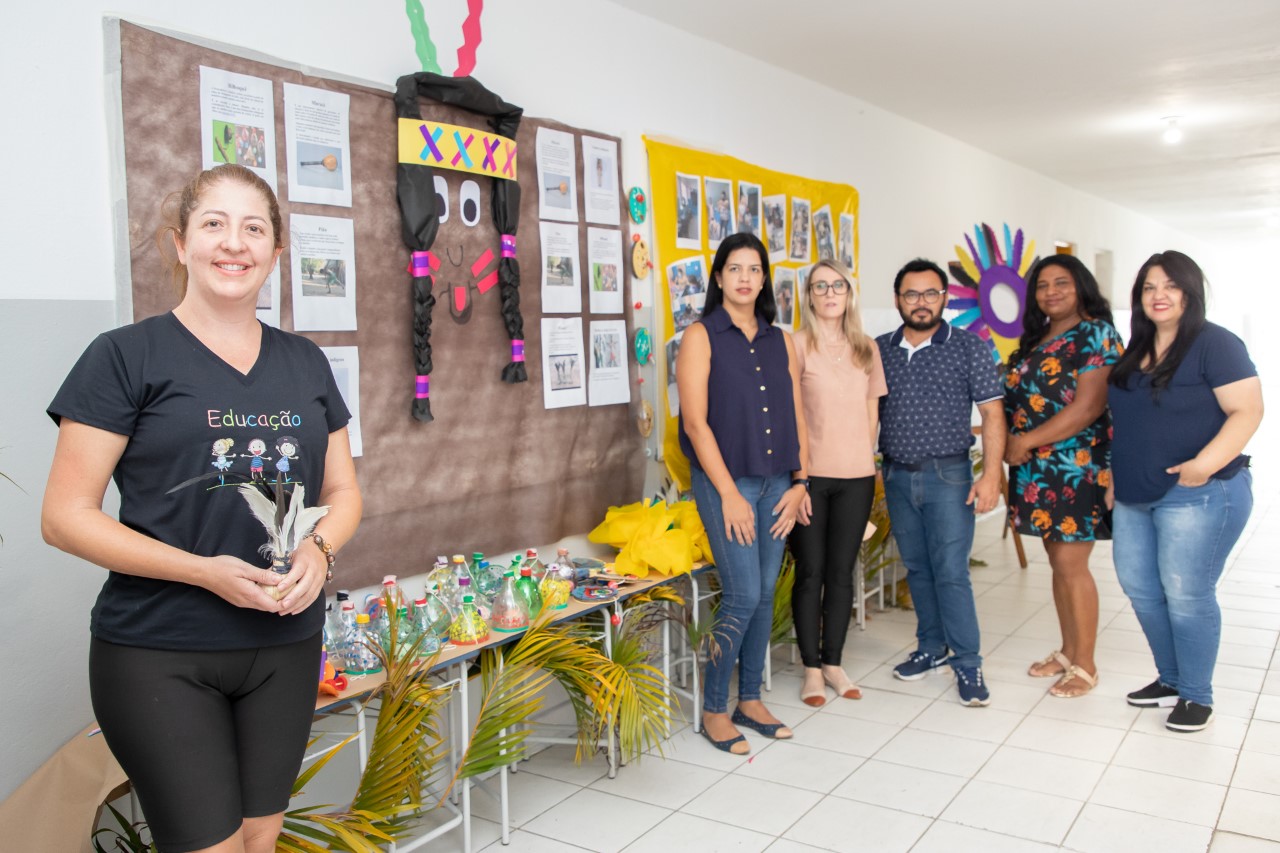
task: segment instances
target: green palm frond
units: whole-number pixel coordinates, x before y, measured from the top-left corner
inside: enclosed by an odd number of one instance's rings
[[[795,579],[795,558],[788,547],[784,554],[774,593],[771,633],[771,644],[792,642],[791,633],[793,625],[792,596]]]
[[[661,672],[648,662],[652,635],[665,619],[666,608],[662,600],[651,600],[630,609],[620,625],[612,629],[610,668],[608,677],[615,690],[616,702],[611,723],[616,726],[620,751],[626,760],[636,760],[652,746],[661,750],[661,744],[670,728],[671,712],[666,690],[667,682]]]

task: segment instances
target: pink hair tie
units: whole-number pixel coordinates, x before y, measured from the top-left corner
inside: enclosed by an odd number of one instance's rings
[[[524,340],[513,339],[511,342],[512,352],[512,362],[525,362]]]
[[[416,251],[411,254],[411,259],[406,271],[416,277],[424,277],[439,269],[440,263],[439,258],[429,251]]]
[[[514,258],[516,255],[516,239],[515,235],[509,235],[505,234],[501,236],[501,256],[504,258]]]
[[[415,397],[418,399],[425,399],[429,398],[429,375],[417,375],[415,385]]]

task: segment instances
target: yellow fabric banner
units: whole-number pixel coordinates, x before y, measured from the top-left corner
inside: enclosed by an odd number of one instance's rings
[[[752,230],[769,248],[775,296],[779,306],[779,324],[789,331],[797,327],[804,276],[814,261],[827,256],[842,261],[857,277],[858,259],[858,192],[854,187],[775,171],[726,155],[696,150],[644,136],[649,164],[651,208],[655,241],[655,307],[658,311],[667,384],[662,400],[664,430],[663,447],[666,470],[683,491],[690,486],[689,462],[679,447],[674,363],[683,329],[700,317],[712,259],[722,237],[738,231]]]
[[[423,165],[510,180],[517,180],[516,159],[517,143],[513,140],[487,131],[424,120],[400,118],[398,122],[398,162],[406,164]]]

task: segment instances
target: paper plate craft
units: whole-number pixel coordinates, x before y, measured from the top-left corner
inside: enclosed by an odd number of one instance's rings
[[[649,363],[652,355],[652,343],[651,336],[647,328],[641,327],[636,330],[634,342],[634,351],[637,362],[641,365],[645,365]]]
[[[516,257],[516,235],[519,223],[520,188],[517,179],[516,137],[524,109],[506,102],[473,79],[422,72],[402,76],[397,82],[395,98],[398,120],[397,197],[401,214],[402,238],[411,255],[408,271],[412,275],[415,388],[412,416],[423,423],[433,420],[430,405],[430,374],[433,368],[431,329],[436,279],[470,273],[470,278],[445,281],[451,314],[458,323],[470,318],[473,290],[481,295],[497,285],[500,310],[511,344],[510,360],[501,371],[503,383],[527,382],[519,288],[520,272]],[[482,194],[476,178],[492,183],[491,216],[499,241],[472,260],[457,246],[458,261],[453,260],[453,245],[442,248],[451,265],[443,274],[441,257],[433,251],[442,223],[455,218],[468,228],[479,224]],[[487,120],[485,129],[446,124],[424,117],[418,100],[427,99],[475,113]],[[455,201],[440,170],[465,173]]]
[[[632,238],[633,242],[630,261],[633,276],[640,280],[648,277],[650,271],[653,267],[650,257],[649,247],[639,234],[633,234]]]
[[[647,199],[643,191],[640,187],[633,187],[629,190],[628,197],[628,204],[629,214],[633,222],[637,224],[641,224],[645,221],[647,214]]]

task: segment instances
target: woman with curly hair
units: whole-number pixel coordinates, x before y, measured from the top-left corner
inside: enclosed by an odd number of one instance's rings
[[[1096,685],[1098,676],[1094,656],[1098,618],[1098,592],[1088,565],[1094,541],[1110,539],[1109,515],[1104,500],[1109,478],[1110,419],[1107,410],[1107,380],[1123,349],[1108,305],[1090,271],[1074,256],[1054,255],[1036,262],[1026,279],[1034,292],[1027,302],[1019,345],[1009,359],[1005,374],[1005,406],[1010,428],[1004,459],[1010,466],[1008,506],[1017,531],[1043,539],[1053,575],[1053,595],[1062,635],[1062,646],[1028,669],[1031,676],[1058,678],[1049,693],[1062,699],[1085,695]]]

